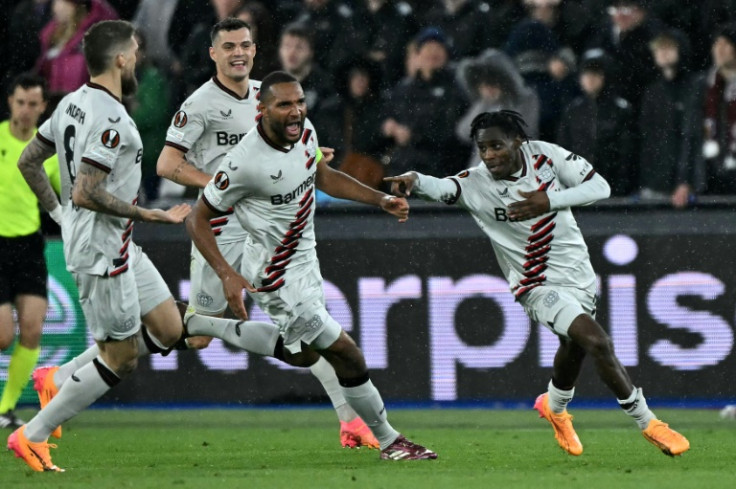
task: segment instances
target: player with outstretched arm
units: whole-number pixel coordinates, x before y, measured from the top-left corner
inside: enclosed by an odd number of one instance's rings
[[[490,239],[499,265],[510,286],[511,291],[533,321],[541,323],[559,337],[560,342],[547,392],[537,398],[534,406],[551,424],[560,447],[572,455],[580,455],[584,450],[565,407],[572,399],[584,357],[591,356],[600,378],[616,396],[621,407],[636,422],[646,439],[670,456],[680,455],[689,449],[689,441],[657,418],[648,407],[641,389],[634,386],[627,372],[615,355],[611,339],[595,319],[597,283],[585,242],[571,211],[571,207],[591,204],[610,195],[609,185],[585,159],[551,143],[529,140],[524,130],[525,123],[518,113],[505,110],[477,115],[471,125],[471,137],[477,145],[483,164],[450,177],[440,179],[414,172],[387,178],[395,195],[406,197],[413,193],[425,199],[458,205],[467,210]]]

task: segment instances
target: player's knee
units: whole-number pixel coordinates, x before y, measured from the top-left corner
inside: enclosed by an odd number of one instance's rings
[[[115,371],[118,376],[122,378],[127,376],[131,374],[137,367],[138,363],[138,356],[132,358],[128,358],[122,361],[116,366]]]
[[[41,339],[41,328],[21,328],[19,336],[19,343],[26,348],[31,349],[35,349],[39,347]]]

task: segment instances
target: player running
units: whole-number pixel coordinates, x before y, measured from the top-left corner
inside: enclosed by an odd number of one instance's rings
[[[249,78],[256,50],[250,26],[246,22],[233,18],[228,18],[214,25],[211,30],[210,56],[215,64],[216,74],[187,99],[173,118],[157,166],[159,175],[181,185],[204,188],[227,153],[256,125],[257,107],[261,82]],[[340,421],[340,438],[342,446],[352,448],[363,446],[378,448],[377,440],[343,397],[333,368],[317,354],[303,357],[301,366],[307,366],[322,384],[331,400]],[[196,248],[192,245],[190,273],[190,308],[201,314],[218,317],[224,314],[227,304],[221,281]],[[230,210],[210,221],[220,252],[235,269],[239,267],[247,233]],[[247,351],[284,360],[278,328],[270,323],[251,321],[243,328],[243,348]],[[193,348],[205,348],[211,337],[187,338],[187,343]]]
[[[287,356],[300,356],[315,350],[334,366],[345,399],[367,424],[380,443],[381,458],[395,460],[435,459],[435,453],[404,438],[388,423],[382,398],[370,380],[362,352],[326,310],[314,232],[315,188],[321,189],[330,195],[378,206],[403,221],[408,217],[407,201],[374,190],[329,167],[316,143],[314,131],[305,128],[306,106],[303,90],[295,78],[285,72],[274,72],[265,78],[261,86],[260,121],[222,161],[213,179],[208,183],[187,224],[188,231],[198,249],[221,279],[230,308],[239,318],[246,319],[247,315],[241,296],[243,289],[248,290],[254,300],[279,328]],[[210,221],[231,210],[249,234],[243,246],[243,257],[238,272],[219,250]],[[184,318],[189,334],[205,334],[237,340],[230,327],[222,329],[201,316]]]
[[[646,439],[670,456],[680,455],[689,449],[689,441],[657,418],[648,407],[641,389],[633,386],[628,374],[615,355],[611,340],[596,319],[596,277],[590,262],[586,244],[571,211],[571,207],[590,204],[610,195],[609,185],[586,160],[556,145],[541,141],[529,141],[523,127],[525,123],[518,113],[511,111],[478,114],[471,124],[471,137],[477,145],[484,164],[451,177],[440,179],[414,172],[388,178],[396,195],[407,196],[413,193],[425,199],[459,205],[469,211],[480,227],[490,238],[499,265],[510,286],[511,291],[533,321],[543,324],[559,337],[560,342],[547,392],[537,398],[534,406],[551,424],[560,447],[572,455],[580,455],[583,449],[566,408],[573,395],[584,357],[590,354],[600,378],[616,396],[621,407],[636,422]]]

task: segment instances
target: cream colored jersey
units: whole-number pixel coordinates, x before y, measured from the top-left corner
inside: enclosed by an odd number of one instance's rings
[[[414,190],[416,194],[463,207],[469,211],[479,226],[490,239],[499,265],[517,299],[530,290],[541,285],[567,286],[585,289],[596,280],[583,236],[569,207],[555,210],[531,220],[511,222],[507,215],[507,208],[511,203],[524,200],[518,193],[540,190],[553,194],[579,185],[594,178],[600,178],[587,160],[554,144],[538,141],[530,141],[521,145],[522,169],[514,175],[505,180],[495,180],[484,164],[442,180],[421,175]]]
[[[187,161],[204,173],[213,175],[228,151],[232,149],[256,124],[257,109],[261,81],[249,80],[249,89],[245,96],[241,97],[220,83],[214,76],[189,96],[174,116],[168,129],[165,144],[185,152]],[[211,221],[218,243],[227,243],[244,240],[246,234],[237,221],[231,218],[232,212]]]
[[[62,233],[66,263],[69,270],[93,275],[116,275],[128,270],[130,254],[137,248],[132,243],[133,223],[130,219],[97,212],[73,205],[71,198],[74,181],[81,165],[91,165],[109,174],[104,183],[106,191],[126,202],[136,204],[141,178],[142,142],[136,126],[119,99],[102,86],[90,82],[63,98],[52,115],[39,129],[37,136],[41,141],[54,147],[58,155],[61,177]]]
[[[215,211],[221,213],[232,207],[240,223],[252,237],[246,242],[241,270],[246,278],[263,292],[275,291],[290,281],[298,279],[318,265],[314,229],[315,190],[316,170],[321,158],[314,130],[307,124],[300,140],[290,148],[281,147],[269,140],[259,124],[224,158],[214,177],[204,189],[203,201]]]

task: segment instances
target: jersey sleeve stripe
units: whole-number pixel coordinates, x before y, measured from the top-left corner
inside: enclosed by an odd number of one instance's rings
[[[583,180],[583,182],[590,180],[595,174],[596,172],[595,170],[591,170],[585,177]]]
[[[189,148],[187,148],[178,144],[169,141],[165,141],[164,145],[172,147],[186,154],[189,150]]]
[[[37,133],[36,136],[38,140],[47,145],[53,147],[55,147],[55,143],[46,138],[39,133]]]
[[[109,173],[111,172],[111,168],[87,157],[84,157],[80,160],[83,162],[99,169],[105,172],[105,173]]]
[[[228,211],[223,211],[214,206],[213,204],[209,202],[205,195],[202,195],[201,199],[206,206],[214,212],[221,215],[226,213]]]

